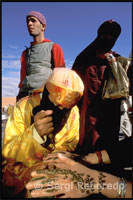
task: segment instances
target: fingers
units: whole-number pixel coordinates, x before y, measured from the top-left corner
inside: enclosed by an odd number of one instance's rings
[[[52,122],[52,125],[48,125],[48,127],[46,131],[43,129],[42,131],[42,135],[41,133],[42,136],[46,135],[46,136],[53,132],[54,129],[53,124]],[[43,132],[43,130],[44,130],[44,131]]]
[[[65,195],[67,188],[65,188],[69,185],[67,184],[70,184],[70,179],[68,183],[68,180],[65,180],[61,178],[60,179],[52,181],[52,178],[50,183],[50,181],[46,183],[44,183],[45,181],[45,179],[40,182],[41,181],[34,181],[34,183],[31,182],[26,185],[26,188],[29,190],[34,190],[31,193],[32,198],[33,197],[37,197],[58,196],[61,198],[62,195]]]
[[[52,119],[53,118],[49,115],[52,113],[52,110],[43,111],[43,110],[39,112],[34,116],[34,122],[35,126],[39,127],[40,126],[44,124],[47,125],[47,124],[50,126],[46,128],[49,128],[51,126],[53,126]]]
[[[47,111],[42,110],[36,114],[40,115],[38,116],[43,119],[44,117],[48,117],[48,116],[52,115],[53,111],[51,110],[45,110]]]
[[[55,168],[53,167],[63,169],[68,169],[68,167],[65,162],[64,164],[61,160],[58,159],[56,160],[43,161],[44,164],[47,164],[48,168],[52,168],[50,167]]]
[[[75,161],[70,158],[68,158],[68,157],[63,155],[60,153],[58,153],[56,157],[56,153],[54,157],[54,154],[51,158],[50,154],[47,159],[47,157],[43,159],[43,163],[45,163],[49,165],[50,166],[52,164],[57,167],[63,169],[64,167],[64,169],[69,167],[72,166],[73,166],[77,163]]]
[[[34,179],[30,182],[25,185],[27,186],[25,186],[27,190],[36,190],[46,188],[44,189],[52,188],[56,189],[58,188],[59,190],[64,189],[64,185],[69,183],[71,180],[70,178],[66,179],[64,179],[65,175],[59,174],[58,175],[58,176],[49,175],[49,176],[39,178],[39,177],[35,179]]]
[[[63,164],[71,165],[72,166],[76,164],[76,162],[69,158],[59,153],[58,154],[58,158],[63,162],[65,163]]]
[[[41,136],[47,135],[51,133],[52,133],[52,132],[54,129],[52,119],[53,118],[49,115],[51,115],[53,111],[51,110],[43,111],[43,110],[39,112],[34,116],[34,125],[37,131],[40,135]]]
[[[43,184],[42,186],[42,181],[43,181],[46,179],[42,177],[43,178],[38,178],[35,180],[30,181],[32,182],[27,183],[25,187],[26,187],[27,190],[34,190],[40,188],[42,188]],[[38,179],[40,180],[37,180]]]
[[[67,156],[68,154],[69,156],[69,152],[61,151],[57,151],[59,152],[53,152],[49,154],[45,157],[43,157],[43,161],[45,162],[49,161],[50,162],[54,162],[54,160],[59,160],[58,155],[58,153],[61,153],[66,155],[66,153],[68,153]]]
[[[46,162],[48,161],[50,164],[50,162],[54,162],[56,159],[56,162],[60,162],[60,161],[58,157],[58,153],[60,153],[67,157],[72,159],[76,156],[80,156],[78,154],[70,153],[72,152],[58,151],[60,152],[55,152],[47,155],[47,156],[43,158],[43,161]]]
[[[44,162],[45,160],[56,159],[58,158],[58,153],[62,153],[63,154],[67,152],[63,151],[60,151],[58,152],[54,152],[50,153],[47,155],[45,156],[47,157],[43,157]]]
[[[55,177],[53,178],[50,176],[46,177],[48,178],[44,177],[37,177],[37,178],[32,180],[31,182],[27,183],[25,187],[26,187],[27,190],[34,190],[43,189],[45,187],[46,188],[52,186],[49,184],[54,183],[51,181],[55,181]]]
[[[61,163],[61,161],[57,158],[48,158],[50,159],[43,160],[44,165],[45,164],[48,164],[49,167],[49,164],[53,164],[53,165],[57,163]]]
[[[42,124],[51,124],[49,125],[53,126],[52,119],[52,117],[48,117],[38,118],[40,117],[36,118],[38,117],[33,117],[35,118],[34,123],[38,126]]]
[[[33,171],[32,173],[31,171],[31,176],[34,177],[43,177],[45,175],[41,173],[40,174],[36,172],[38,171]]]
[[[54,127],[50,127],[50,129],[49,127],[45,133],[43,131],[42,135],[49,135],[51,132],[52,134],[52,132],[54,129]]]
[[[69,198],[67,196],[63,194],[60,194],[56,197],[59,198],[64,198],[62,199],[67,198]]]
[[[54,123],[43,124],[43,123],[39,125],[34,124],[35,127],[37,131],[40,135],[41,136],[47,135],[46,136],[50,134],[50,132],[51,134],[54,129],[53,124]]]
[[[47,196],[51,197],[59,195],[60,193],[57,191],[51,192],[53,191],[49,189],[48,191],[47,189],[47,193],[45,190],[41,189],[42,190],[34,190],[31,192],[31,196],[35,198],[38,197],[49,197]],[[50,194],[49,192],[50,190]]]
[[[54,162],[53,161],[58,159],[58,155],[56,155],[58,154],[46,157],[43,158],[43,162],[48,162],[46,161],[52,162],[50,161]]]
[[[52,117],[47,116],[43,118],[39,121],[42,123],[48,123],[52,122]],[[53,123],[52,124],[53,126]]]

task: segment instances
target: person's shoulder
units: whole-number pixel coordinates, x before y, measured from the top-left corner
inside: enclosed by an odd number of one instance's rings
[[[56,51],[61,52],[63,53],[63,50],[61,46],[57,43],[53,43],[52,50],[58,52]]]
[[[116,59],[117,61],[124,65],[128,65],[129,66],[131,62],[131,58],[129,58],[122,56],[117,56]]]
[[[87,62],[89,56],[90,59],[91,57],[91,52],[89,50],[89,46],[88,46],[80,52],[76,57],[75,61],[82,62],[82,63]]]
[[[16,107],[19,108],[23,108],[27,105],[25,104],[29,104],[30,100],[30,97],[28,96],[22,98],[16,103]]]
[[[37,95],[29,96],[24,97],[17,102],[15,107],[21,110],[26,110],[30,108],[33,108],[34,106],[35,103],[36,105],[37,99],[34,97],[39,94],[35,94]]]
[[[53,48],[53,47],[55,43],[52,41],[46,38],[45,38],[41,44],[42,44],[46,45],[44,44],[48,45]]]
[[[58,43],[54,43],[53,45],[54,49],[56,47],[57,48],[61,48],[61,47]]]
[[[22,57],[26,55],[26,49],[22,51],[21,55]]]
[[[43,41],[43,43],[48,42],[53,42],[49,39],[45,38]]]

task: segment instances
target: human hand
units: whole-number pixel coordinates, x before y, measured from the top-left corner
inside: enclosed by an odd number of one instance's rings
[[[49,134],[54,130],[52,120],[51,114],[54,112],[51,110],[46,110],[48,111],[40,110],[42,111],[37,112],[35,116],[34,117],[34,125],[37,131],[40,135],[41,136],[47,135]]]
[[[89,164],[99,164],[99,161],[96,153],[90,153],[87,155],[81,155],[69,152],[63,151],[58,151],[60,152],[56,152],[45,155],[47,156],[43,158],[43,162],[46,163],[44,162],[49,163],[47,162],[51,163],[60,162],[60,159],[58,157],[58,153],[60,153],[71,159],[75,161],[80,161],[78,162],[84,161]]]
[[[94,193],[96,194],[98,193],[98,189],[97,188],[99,172],[95,170],[90,169],[79,163],[74,161],[71,159],[66,157],[61,154],[58,154],[58,158],[60,159],[60,163],[55,163],[55,167],[54,165],[53,168],[47,168],[43,170],[39,170],[32,172],[33,181],[29,182],[26,186],[27,190],[32,190],[31,193],[31,197],[49,197],[54,196],[62,198],[83,198],[88,196]],[[99,175],[101,176],[102,183],[104,182],[103,178],[106,177],[103,175]],[[35,179],[37,178],[38,180]]]
[[[96,53],[97,57],[98,57],[102,59],[106,59],[110,62],[115,62],[116,60],[116,59],[113,55],[113,54],[108,52],[106,53],[103,51],[99,49],[99,51],[98,49]]]
[[[96,153],[89,153],[89,154],[85,156],[83,160],[85,160],[87,163],[92,164],[99,164],[99,161]]]
[[[90,164],[99,164],[99,160],[97,155],[94,151],[94,153],[89,153],[86,157],[85,155],[84,160]],[[109,156],[106,150],[102,150],[101,152],[100,150],[101,154],[102,163],[109,164],[111,163]]]
[[[58,157],[58,153],[60,153],[66,156],[67,157],[73,159],[71,160],[75,160],[79,158],[81,156],[78,154],[73,153],[69,152],[63,151],[59,151],[57,152],[53,152],[46,155],[46,157],[43,157],[43,162],[46,163],[44,162],[49,163],[55,163],[56,160],[56,163],[61,161],[60,160]]]
[[[103,55],[107,58],[107,60],[110,62],[116,62],[116,58],[110,53],[107,53]]]

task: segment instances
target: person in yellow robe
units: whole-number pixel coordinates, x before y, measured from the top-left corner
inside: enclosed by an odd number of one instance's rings
[[[66,151],[73,152],[78,144],[79,138],[79,111],[76,105],[79,101],[82,95],[84,90],[84,86],[82,81],[75,71],[65,68],[55,68],[46,83],[39,89],[34,91],[31,96],[24,97],[19,101],[15,105],[13,110],[9,117],[6,125],[4,139],[3,144],[2,155],[4,159],[3,176],[3,185],[8,186],[14,186],[13,194],[14,192],[16,194],[21,192],[24,188],[26,183],[30,180],[30,172],[39,167],[44,165],[42,161],[44,157],[48,154],[52,152],[62,151]]]

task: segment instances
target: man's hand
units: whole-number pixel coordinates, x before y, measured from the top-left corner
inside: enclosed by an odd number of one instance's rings
[[[93,193],[98,193],[98,189],[94,186],[97,185],[98,179],[98,172],[95,170],[90,169],[79,163],[74,161],[71,159],[61,154],[58,154],[58,158],[60,159],[60,164],[59,162],[55,162],[55,166],[49,167],[43,170],[38,170],[31,173],[33,180],[26,185],[27,190],[30,190],[31,194],[30,192],[31,197],[51,197],[55,196],[59,198],[83,198],[88,196],[92,194]]]
[[[60,159],[58,157],[58,153],[60,153],[71,159],[75,161],[82,161],[82,160],[89,164],[98,164],[99,162],[98,163],[98,158],[96,154],[97,153],[90,153],[87,155],[81,156],[78,154],[73,153],[64,151],[59,151],[61,152],[54,152],[49,154],[43,158],[43,162],[46,163],[53,163],[57,162],[55,163],[59,162],[60,164]]]
[[[52,119],[51,115],[53,111],[51,110],[46,110],[48,111],[40,110],[42,111],[38,112],[37,113],[34,117],[34,125],[37,131],[40,135],[40,136],[44,136],[49,134],[54,130],[53,126]]]
[[[66,156],[67,157],[72,159],[73,160],[77,160],[75,159],[80,157],[79,156],[81,155],[73,153],[65,151],[57,151],[59,152],[54,152],[47,154],[48,155],[44,157],[43,160],[44,163],[53,163],[57,162],[55,163],[59,162],[60,164],[60,159],[58,157],[58,153],[60,153]]]

